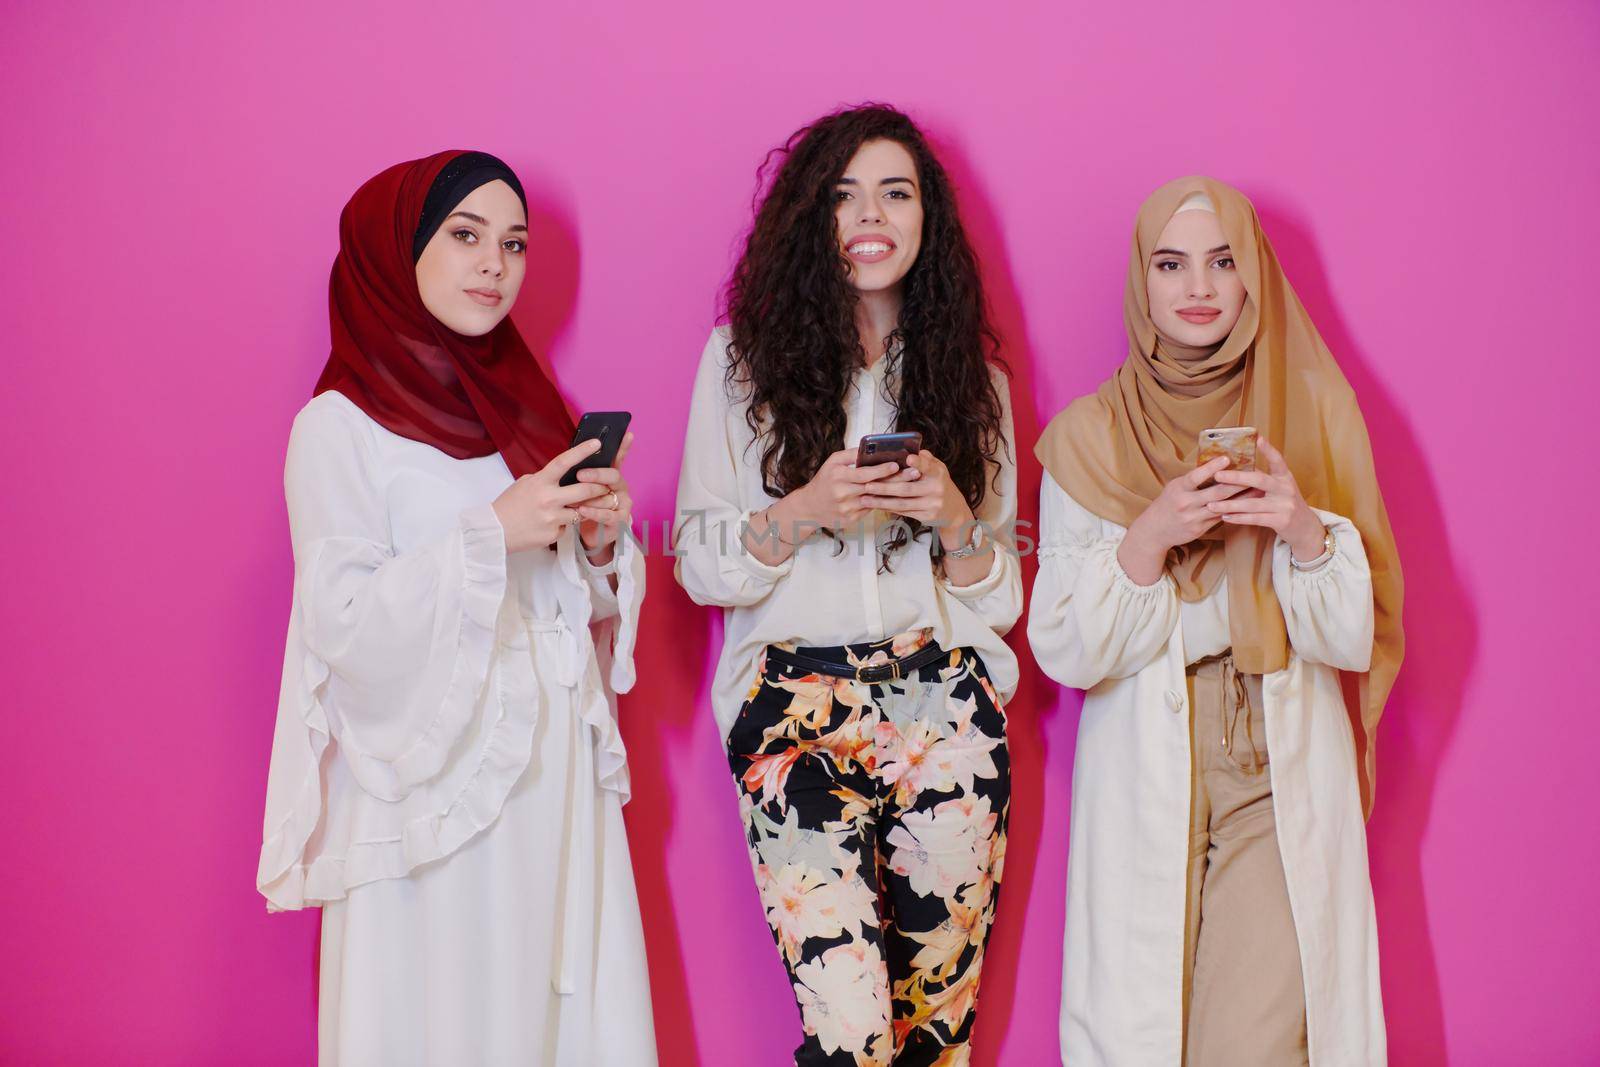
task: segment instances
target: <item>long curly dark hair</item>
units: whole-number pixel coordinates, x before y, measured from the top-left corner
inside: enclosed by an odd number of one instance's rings
[[[863,143],[885,139],[902,145],[915,161],[924,209],[921,250],[903,281],[903,304],[897,327],[885,341],[891,379],[898,379],[896,430],[921,432],[924,447],[944,462],[974,513],[985,494],[990,474],[999,475],[1003,405],[989,373],[990,362],[1002,367],[998,337],[990,323],[976,257],[961,224],[950,179],[912,119],[890,105],[870,104],[837,111],[795,132],[784,145],[770,153],[758,171],[758,184],[771,184],[757,202],[752,228],[726,291],[725,316],[731,331],[728,387],[747,392],[749,427],[763,446],[761,466],[766,493],[780,497],[808,483],[829,455],[845,446],[845,400],[853,372],[866,363],[855,319],[857,293],[850,281],[850,265],[836,234],[834,189]],[[900,530],[888,550],[904,545],[907,532]],[[920,524],[908,523],[912,537],[921,532]]]

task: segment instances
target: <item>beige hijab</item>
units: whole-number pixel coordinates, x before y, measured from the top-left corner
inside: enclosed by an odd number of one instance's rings
[[[1371,671],[1358,677],[1358,706],[1350,709],[1361,756],[1363,808],[1370,814],[1375,774],[1375,731],[1403,655],[1402,580],[1398,555],[1375,474],[1367,431],[1352,391],[1283,273],[1250,201],[1234,188],[1206,177],[1188,177],[1161,187],[1142,205],[1136,221],[1124,308],[1130,350],[1124,364],[1096,392],[1073,402],[1048,425],[1036,448],[1037,458],[1060,486],[1088,510],[1119,525],[1129,526],[1172,479],[1194,468],[1200,430],[1217,426],[1254,425],[1282,451],[1308,504],[1349,518],[1360,531],[1372,571],[1376,615]],[[1146,273],[1160,234],[1179,207],[1198,193],[1210,199],[1227,239],[1248,298],[1229,336],[1214,350],[1189,350],[1159,338],[1149,314]],[[1287,665],[1288,637],[1270,577],[1274,532],[1256,527],[1219,527],[1206,537],[1174,551],[1168,565],[1184,601],[1202,600],[1227,575],[1233,654],[1241,672],[1270,673]]]

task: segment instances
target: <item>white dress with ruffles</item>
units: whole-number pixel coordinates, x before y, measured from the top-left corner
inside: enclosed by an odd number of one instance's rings
[[[621,810],[630,789],[613,696],[634,684],[633,645],[644,587],[643,559],[626,536],[612,567],[590,568],[569,531],[556,546],[509,554],[491,503],[513,480],[500,455],[460,460],[384,429],[341,394],[330,391],[310,401],[294,421],[284,476],[297,574],[270,770],[258,886],[272,910],[323,907],[319,1018],[319,1061],[325,1065],[652,1065],[656,1059],[643,934]]]

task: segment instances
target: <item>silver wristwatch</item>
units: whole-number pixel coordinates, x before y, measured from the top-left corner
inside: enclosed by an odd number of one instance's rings
[[[944,556],[953,559],[964,559],[975,555],[981,548],[984,542],[982,524],[974,522],[972,526],[971,532],[966,543],[954,550],[946,550]]]
[[[1291,550],[1290,555],[1290,564],[1296,569],[1302,571],[1309,571],[1316,570],[1331,561],[1335,553],[1336,543],[1332,529],[1325,529],[1324,551],[1312,560],[1302,562],[1295,558]]]

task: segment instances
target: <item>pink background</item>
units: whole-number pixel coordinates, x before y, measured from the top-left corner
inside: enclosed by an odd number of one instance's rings
[[[778,14],[749,3],[424,5],[419,3],[87,5],[8,2],[0,15],[0,221],[7,586],[0,618],[7,678],[0,775],[8,808],[0,892],[0,1061],[19,1063],[292,1063],[314,1057],[316,913],[268,917],[252,885],[291,571],[280,476],[286,432],[327,353],[326,284],[340,206],[363,179],[392,162],[453,146],[494,150],[520,169],[534,207],[532,272],[515,319],[554,366],[574,407],[630,407],[640,439],[630,475],[654,533],[671,510],[692,371],[749,210],[755,164],[796,126],[841,103],[888,99],[923,121],[955,176],[1017,374],[1013,388],[1024,451],[1053,412],[1113,369],[1124,347],[1119,308],[1131,217],[1143,194],[1166,179],[1198,170],[1235,182],[1253,196],[1293,281],[1361,394],[1407,569],[1411,653],[1381,733],[1379,805],[1370,832],[1391,1043],[1396,1064],[1574,1064],[1600,1061],[1595,757],[1599,741],[1593,460],[1600,144],[1595,135],[1600,9],[1591,3],[1119,4],[849,4]],[[707,694],[715,625],[653,563],[638,692],[624,701],[637,798],[628,810],[665,1064],[780,1064],[795,1040],[796,1015],[759,910]],[[1042,678],[1017,629],[1025,680],[1010,709],[1016,773],[1012,847],[978,1030],[979,1064],[1054,1064],[1070,769],[1079,698]],[[1035,515],[1038,467],[1024,465],[1024,516]]]

